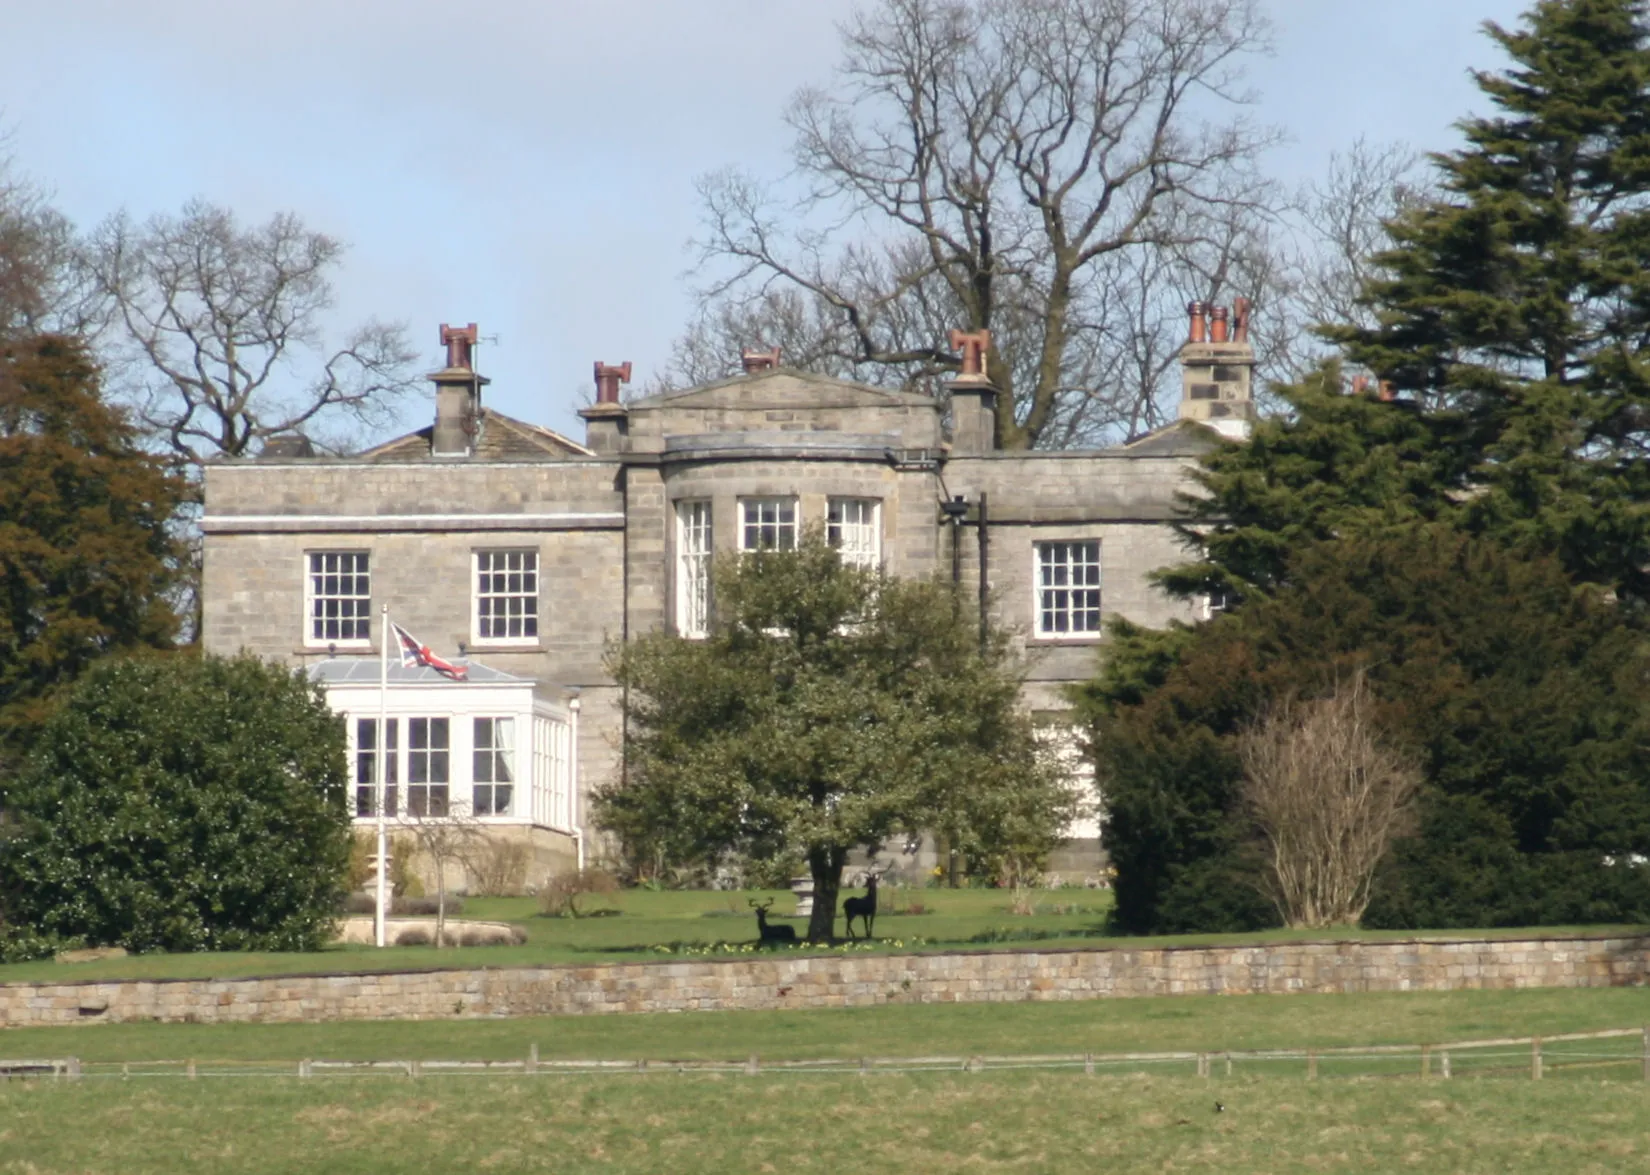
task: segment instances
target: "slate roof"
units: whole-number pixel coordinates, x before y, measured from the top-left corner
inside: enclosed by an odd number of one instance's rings
[[[322,684],[347,684],[378,685],[380,678],[380,659],[375,656],[330,657],[307,667],[308,675]],[[425,684],[460,685],[466,683],[453,681],[431,668],[424,666],[404,667],[398,659],[392,659],[388,665],[387,682],[392,685]],[[534,679],[517,676],[472,661],[467,663],[468,684],[509,684],[538,685]]]
[[[1133,456],[1172,457],[1196,457],[1215,449],[1226,440],[1219,432],[1197,421],[1181,420],[1156,430],[1133,442],[1118,446],[1112,451]]]
[[[493,410],[483,408],[481,414],[472,460],[525,460],[591,456],[591,450],[563,435],[544,427],[515,419]],[[430,460],[433,425],[382,444],[359,455],[358,460],[374,463]]]

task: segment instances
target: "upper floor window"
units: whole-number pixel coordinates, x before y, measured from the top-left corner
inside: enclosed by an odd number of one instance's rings
[[[676,625],[678,634],[687,637],[703,637],[708,631],[712,542],[711,502],[707,501],[685,501],[677,504]]]
[[[337,643],[365,643],[371,640],[370,622],[371,598],[368,552],[309,552],[307,556],[308,572],[306,579],[307,643],[318,645]]]
[[[873,499],[833,498],[828,501],[827,518],[827,540],[831,546],[837,548],[844,563],[874,570],[880,564],[880,503]]]
[[[515,744],[515,721],[508,717],[474,718],[473,725],[472,813],[477,816],[510,815],[513,796]]]
[[[739,500],[741,525],[740,550],[793,550],[797,544],[797,507],[795,498],[747,498]]]
[[[1097,636],[1101,631],[1100,602],[1101,569],[1099,540],[1046,542],[1036,544],[1037,578],[1037,610],[1036,633],[1039,637],[1057,638]]]
[[[474,556],[476,579],[474,603],[475,619],[475,639],[479,642],[509,642],[532,643],[538,639],[538,552],[531,550],[477,551]]]

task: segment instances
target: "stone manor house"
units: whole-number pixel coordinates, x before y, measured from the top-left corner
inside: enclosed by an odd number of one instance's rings
[[[438,816],[452,808],[532,847],[531,877],[596,853],[587,796],[621,768],[622,696],[602,666],[605,643],[666,627],[689,637],[705,630],[712,553],[794,545],[803,528],[819,524],[847,558],[902,576],[955,576],[968,599],[1019,634],[1029,662],[1025,704],[1058,729],[1066,685],[1092,676],[1107,614],[1157,626],[1198,611],[1155,590],[1148,573],[1185,556],[1169,526],[1188,463],[1224,436],[1244,437],[1253,413],[1246,309],[1194,307],[1178,422],[1132,443],[1093,451],[1003,452],[994,445],[995,390],[984,367],[984,336],[953,334],[963,364],[944,401],[785,369],[777,352],[744,354],[744,375],[681,391],[622,402],[631,367],[599,364],[583,443],[488,409],[471,357],[477,328],[441,329],[447,365],[430,375],[436,396],[432,425],[352,457],[314,456],[304,441],[269,445],[258,458],[218,461],[205,471],[203,643],[212,654],[250,653],[308,668],[346,719],[359,822],[372,824],[378,755],[384,758],[389,815]],[[381,700],[379,644],[386,618],[469,671],[464,682],[394,658]],[[1076,827],[1062,865],[1080,871],[1098,867],[1098,822]]]

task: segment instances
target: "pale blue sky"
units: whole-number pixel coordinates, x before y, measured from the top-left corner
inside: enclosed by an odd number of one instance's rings
[[[11,126],[16,163],[50,190],[65,213],[88,225],[123,206],[141,218],[199,195],[256,220],[285,209],[351,244],[339,285],[338,327],[372,316],[406,322],[434,365],[439,322],[475,322],[501,342],[482,351],[492,406],[582,437],[574,412],[596,359],[636,362],[639,380],[663,363],[690,310],[685,242],[695,230],[694,176],[733,163],[766,175],[786,168],[788,140],[779,112],[797,85],[827,81],[837,54],[833,28],[852,0],[471,0],[288,0],[278,5],[230,0],[12,0],[5,17],[8,62],[0,81],[0,119]],[[1267,162],[1279,177],[1293,182],[1319,173],[1328,153],[1362,136],[1432,149],[1455,145],[1450,123],[1479,104],[1466,70],[1502,64],[1477,27],[1485,19],[1515,23],[1523,0],[1267,0],[1277,49],[1249,67],[1260,119],[1292,136]],[[419,400],[406,416],[421,425],[430,406]]]

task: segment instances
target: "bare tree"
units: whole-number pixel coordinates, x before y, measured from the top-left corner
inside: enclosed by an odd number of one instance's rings
[[[835,90],[802,90],[789,108],[801,195],[788,205],[771,189],[734,171],[704,180],[701,261],[721,273],[700,291],[706,340],[762,324],[806,339],[798,355],[823,369],[875,382],[927,388],[956,362],[939,344],[951,327],[991,329],[990,371],[1002,391],[996,431],[1006,449],[1056,444],[1139,427],[1150,417],[1137,384],[1116,383],[1111,343],[1129,317],[1117,281],[1140,250],[1161,250],[1188,263],[1205,251],[1205,216],[1230,220],[1238,210],[1264,215],[1274,196],[1250,166],[1271,137],[1236,114],[1243,57],[1265,47],[1266,28],[1254,0],[881,0],[842,27],[843,58]],[[693,340],[678,354],[678,367],[703,375],[707,347]]]
[[[17,172],[11,160],[0,155],[0,340],[50,333],[83,335],[94,325],[95,307],[82,281],[82,271],[75,265],[75,236],[72,224],[52,206],[42,189]]]
[[[1305,701],[1290,699],[1274,704],[1241,736],[1240,751],[1245,771],[1244,800],[1265,842],[1268,863],[1267,892],[1289,927],[1313,928],[1356,923],[1366,909],[1376,868],[1409,817],[1423,777],[1416,757],[1389,741],[1373,724],[1371,696],[1361,669],[1324,698]]]
[[[398,818],[398,826],[410,836],[417,849],[429,859],[434,873],[437,896],[436,947],[447,945],[445,935],[448,871],[453,866],[466,867],[469,860],[486,839],[487,829],[471,812],[468,806],[458,801],[436,801],[433,795],[425,804],[424,812],[413,812],[410,805]]]
[[[1366,284],[1377,275],[1377,256],[1390,245],[1385,224],[1432,191],[1421,157],[1404,144],[1374,144],[1360,137],[1344,152],[1332,153],[1324,177],[1305,186],[1294,200],[1291,217],[1297,239],[1289,261],[1293,285],[1286,309],[1293,321],[1284,324],[1293,342],[1290,366],[1296,376],[1328,353],[1328,345],[1313,346],[1310,328],[1322,324],[1375,326],[1372,309],[1360,299]]]
[[[191,466],[213,456],[242,456],[272,436],[302,432],[330,448],[348,440],[338,428],[380,423],[411,383],[410,366],[416,356],[401,327],[371,321],[353,331],[339,346],[328,346],[321,319],[334,302],[330,276],[344,249],[334,238],[307,229],[295,215],[281,213],[260,227],[242,227],[230,211],[194,200],[177,217],[157,216],[140,227],[122,213],[93,232],[84,249],[86,272],[105,301],[112,329],[108,349],[118,383],[126,385],[142,419],[170,449]]]

